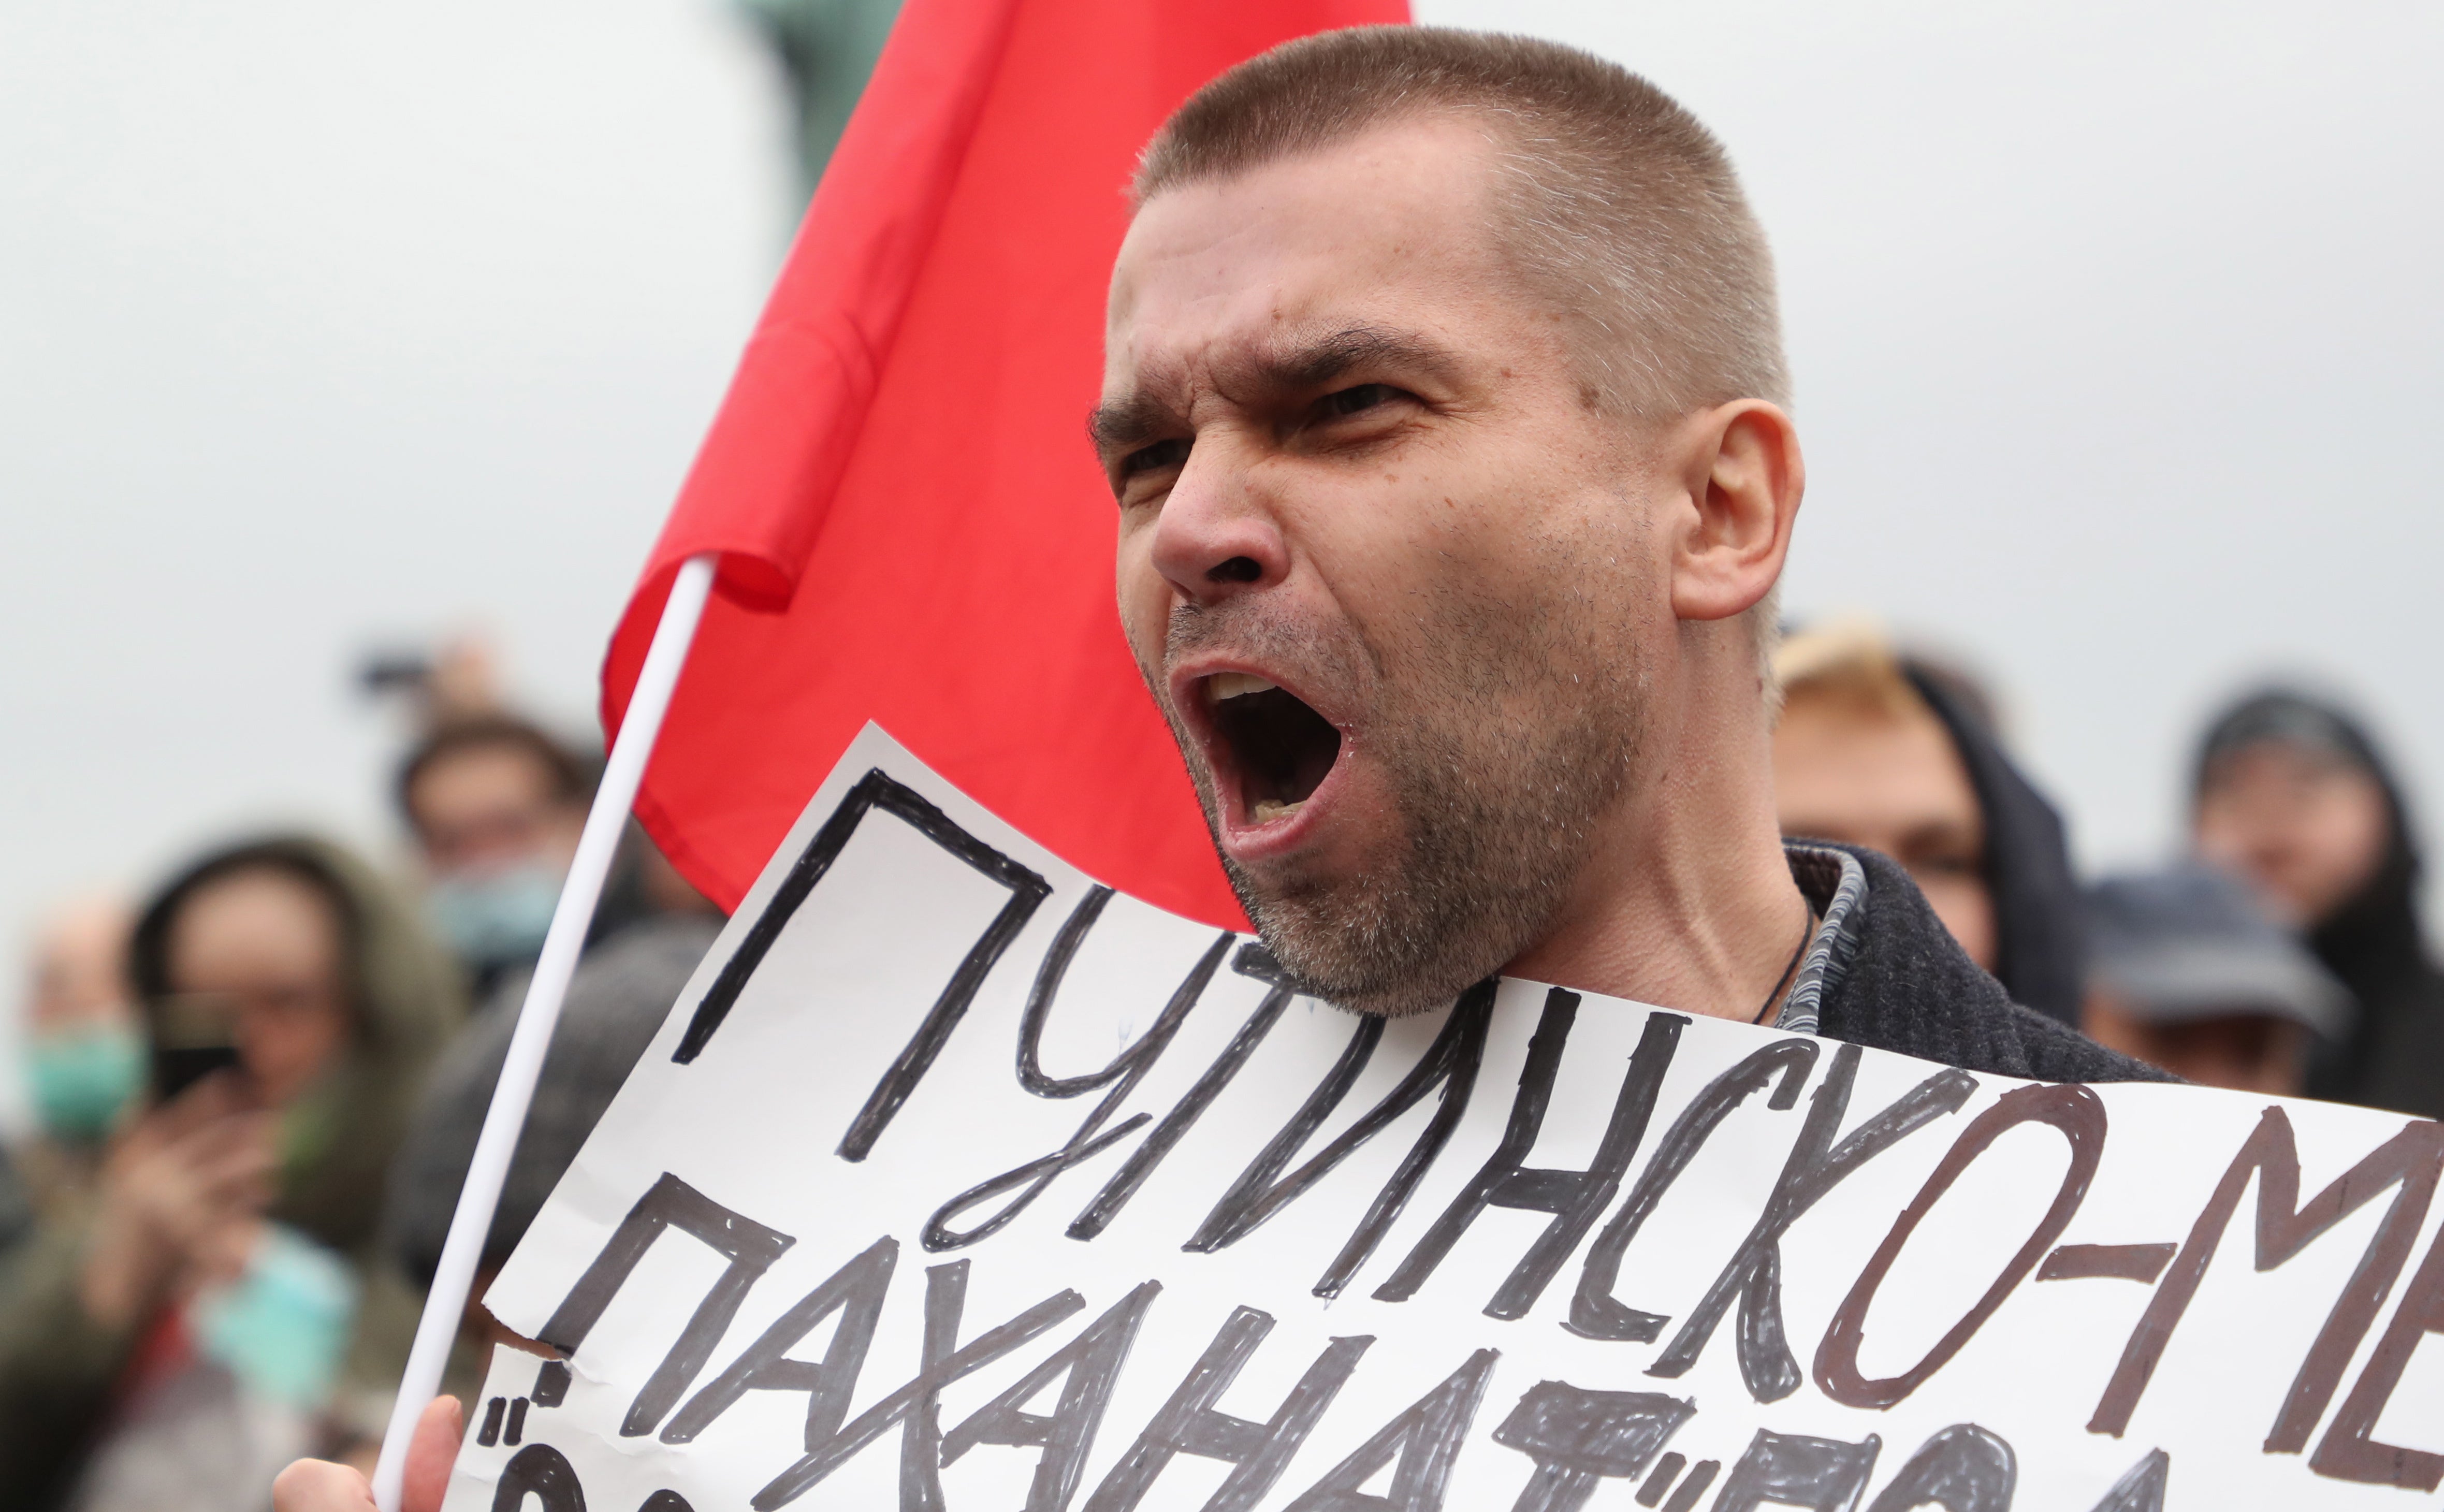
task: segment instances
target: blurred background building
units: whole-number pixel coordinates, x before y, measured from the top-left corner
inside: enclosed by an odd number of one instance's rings
[[[760,27],[782,69],[795,129],[791,138],[801,198],[810,195],[852,113],[863,84],[887,40],[898,9],[898,0],[739,0]]]

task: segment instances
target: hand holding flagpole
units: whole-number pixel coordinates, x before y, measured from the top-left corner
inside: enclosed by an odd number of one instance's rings
[[[399,1512],[407,1450],[423,1410],[439,1386],[549,1043],[615,853],[713,581],[716,557],[710,551],[687,558],[676,573],[603,773],[522,1007],[451,1224],[386,1432],[372,1484],[380,1512]]]

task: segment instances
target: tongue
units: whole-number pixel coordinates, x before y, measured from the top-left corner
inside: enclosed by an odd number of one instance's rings
[[[1242,778],[1243,797],[1251,817],[1260,824],[1293,810],[1318,788],[1338,758],[1341,732],[1303,702],[1280,689],[1271,689],[1227,699],[1215,708],[1217,728],[1230,746]]]

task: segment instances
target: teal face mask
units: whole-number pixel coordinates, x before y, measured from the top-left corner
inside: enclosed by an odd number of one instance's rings
[[[268,1225],[238,1281],[197,1297],[191,1320],[200,1353],[227,1366],[253,1392],[309,1412],[327,1404],[344,1354],[359,1298],[355,1275],[336,1254],[297,1232],[278,1225]]]
[[[444,877],[434,884],[428,896],[428,917],[446,944],[462,960],[479,968],[510,965],[539,953],[558,901],[564,875],[545,863],[528,863],[478,877]]]
[[[34,1110],[42,1127],[56,1137],[89,1141],[108,1133],[143,1083],[145,1048],[138,1031],[125,1024],[98,1024],[37,1036],[27,1045],[27,1063]]]

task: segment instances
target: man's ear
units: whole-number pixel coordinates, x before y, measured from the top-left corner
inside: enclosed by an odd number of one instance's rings
[[[1739,399],[1689,417],[1676,449],[1685,465],[1686,504],[1673,545],[1672,606],[1680,619],[1715,620],[1738,616],[1767,597],[1781,573],[1805,485],[1805,469],[1795,430],[1785,411],[1763,399]]]

